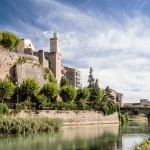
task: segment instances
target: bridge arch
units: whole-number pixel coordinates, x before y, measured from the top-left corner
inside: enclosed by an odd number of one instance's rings
[[[150,108],[144,107],[146,108],[142,107],[124,107],[120,108],[121,113],[125,114],[124,113],[132,112],[136,110],[138,110],[139,113],[142,113],[146,115],[148,120],[148,123],[150,123]]]

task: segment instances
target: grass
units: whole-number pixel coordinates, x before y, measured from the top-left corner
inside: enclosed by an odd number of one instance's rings
[[[129,118],[129,121],[147,121],[147,118]]]
[[[4,118],[0,118],[0,134],[18,134],[33,133],[45,131],[47,132],[54,131],[58,130],[62,125],[62,121],[59,119],[53,119],[37,117],[33,118],[11,118],[8,117]]]
[[[136,145],[134,150],[150,150],[150,140],[145,140],[141,143],[142,144]]]

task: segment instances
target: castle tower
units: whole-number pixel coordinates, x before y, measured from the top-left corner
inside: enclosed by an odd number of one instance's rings
[[[60,42],[59,38],[58,38],[56,33],[53,33],[53,37],[51,38],[50,39],[50,68],[52,71],[57,81],[58,85],[60,85],[61,79],[61,55],[60,44],[59,46]]]

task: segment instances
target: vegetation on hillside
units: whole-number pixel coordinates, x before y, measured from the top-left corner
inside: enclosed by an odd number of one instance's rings
[[[17,47],[20,41],[20,39],[14,34],[10,32],[4,31],[2,32],[0,32],[0,45],[5,48],[10,50],[14,50],[15,47]]]
[[[88,79],[88,85],[87,87],[75,89],[67,80],[63,79],[63,84],[64,85],[59,88],[56,82],[56,79],[51,80],[51,82],[49,82],[43,85],[43,87],[40,87],[38,83],[33,79],[27,79],[23,81],[21,85],[17,86],[17,90],[13,82],[8,79],[2,80],[0,80],[0,97],[2,104],[6,99],[10,99],[10,98],[14,99],[18,98],[19,102],[16,106],[15,108],[16,108],[15,112],[19,112],[23,109],[31,109],[35,110],[43,109],[72,110],[93,110],[103,112],[104,115],[108,115],[112,114],[117,111],[117,106],[114,101],[114,97],[111,95],[111,91],[108,86],[104,89],[100,88],[98,83],[98,79],[95,80],[93,76],[93,70],[91,67]],[[46,73],[49,74],[49,72]],[[3,114],[5,113],[0,113]]]

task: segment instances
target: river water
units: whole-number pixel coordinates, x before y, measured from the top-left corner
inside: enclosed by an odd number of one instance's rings
[[[64,127],[58,132],[48,133],[35,134],[27,135],[16,135],[4,137],[0,137],[0,150],[132,150],[134,146],[140,142],[144,139],[150,138],[150,125],[146,122],[134,123],[136,122],[131,122],[126,126],[122,127],[116,124],[91,125],[72,126]]]

